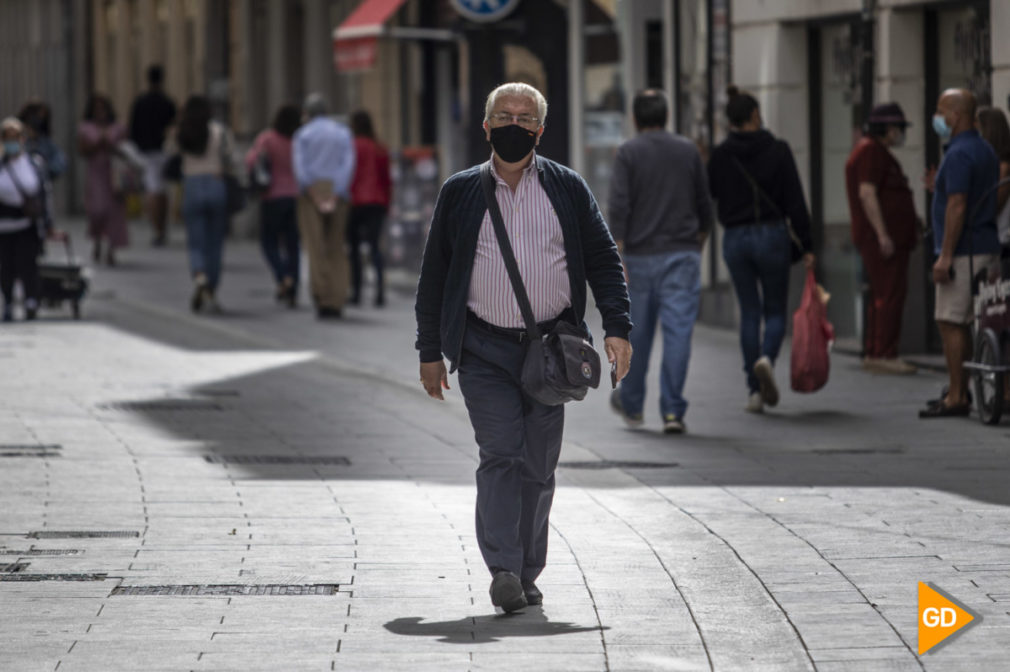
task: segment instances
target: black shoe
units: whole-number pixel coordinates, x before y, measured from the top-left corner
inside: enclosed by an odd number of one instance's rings
[[[341,309],[325,307],[321,307],[317,309],[317,318],[321,320],[339,319],[342,315]]]
[[[167,242],[166,235],[164,234],[157,234],[152,238],[151,245],[156,248],[166,246]]]
[[[36,302],[34,300],[30,300],[25,306],[25,319],[29,321],[34,320],[37,318],[38,307]]]
[[[360,305],[360,295],[358,294],[354,294],[349,298],[348,303],[351,305],[357,306]]]
[[[927,406],[932,406],[942,404],[948,393],[948,386],[944,385],[941,390],[940,396],[938,398],[927,400]],[[967,402],[969,405],[973,404],[973,396],[970,388],[965,390]]]
[[[527,600],[522,583],[515,574],[504,570],[496,573],[492,580],[489,592],[492,604],[502,608],[507,614],[527,607]]]
[[[532,581],[524,581],[522,584],[527,603],[527,604],[533,606],[543,604],[543,594]]]
[[[2,322],[13,322],[13,312],[11,306],[4,306],[2,313]]]
[[[192,312],[197,313],[201,310],[206,299],[207,289],[206,278],[200,274],[198,277],[194,279],[194,288],[190,303]]]
[[[376,297],[374,303],[375,307],[384,307],[385,305],[384,293],[379,293]]]
[[[925,408],[920,410],[918,416],[921,419],[945,417],[964,417],[970,415],[971,409],[971,404],[966,404],[954,406],[949,406],[942,402],[934,405],[929,405]]]

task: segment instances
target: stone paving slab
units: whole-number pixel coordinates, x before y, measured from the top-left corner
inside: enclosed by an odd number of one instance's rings
[[[0,458],[0,550],[76,548],[80,556],[0,556],[47,573],[108,572],[107,581],[0,582],[0,669],[308,669],[781,670],[1003,670],[1010,626],[1010,583],[1006,430],[985,428],[972,419],[920,423],[914,411],[943,381],[933,373],[897,379],[865,375],[852,360],[834,357],[830,385],[814,396],[783,391],[782,405],[761,417],[746,414],[734,334],[698,327],[688,385],[690,434],[674,438],[661,435],[651,396],[645,431],[627,431],[609,411],[603,391],[569,408],[547,569],[539,582],[547,597],[545,607],[507,618],[495,617],[487,600],[487,574],[473,537],[473,470],[477,453],[453,376],[446,404],[431,403],[417,387],[410,292],[392,293],[387,310],[350,309],[342,324],[315,324],[308,309],[282,310],[265,301],[270,284],[253,245],[229,243],[222,300],[232,314],[216,319],[188,315],[182,249],[128,251],[122,269],[98,269],[83,323],[43,321],[0,328],[0,349],[10,376],[0,380],[0,435],[5,443],[60,444],[59,456]],[[918,581],[933,581],[984,615],[984,622],[938,652],[916,657],[915,590]],[[325,596],[112,596],[117,585],[259,584],[339,583],[339,593]],[[30,530],[135,530],[142,536],[125,539],[27,539]],[[348,456],[351,465],[236,463],[253,455],[298,458]],[[602,460],[618,461],[624,468],[586,469]]]

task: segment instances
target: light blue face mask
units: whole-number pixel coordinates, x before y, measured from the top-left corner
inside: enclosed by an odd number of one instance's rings
[[[947,123],[943,115],[935,114],[932,120],[932,126],[934,130],[941,139],[945,141],[950,138],[952,131],[950,127]]]
[[[21,153],[21,143],[18,141],[3,141],[4,155],[11,157],[16,156]]]

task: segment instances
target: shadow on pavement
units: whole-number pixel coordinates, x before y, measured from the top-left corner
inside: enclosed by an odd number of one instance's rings
[[[590,452],[588,457],[561,456],[582,463],[598,459],[618,466],[596,465],[601,477],[591,479],[594,487],[681,486],[819,488],[901,488],[938,490],[1002,506],[1010,506],[1010,463],[1006,459],[1006,429],[979,426],[975,419],[957,419],[924,424],[912,418],[909,398],[922,392],[930,378],[913,388],[907,380],[902,397],[870,387],[835,398],[792,396],[790,403],[755,418],[733,405],[727,413],[727,396],[716,390],[699,396],[687,435],[673,438],[654,432],[629,432],[605,408],[603,398],[568,407],[565,440]],[[115,399],[138,422],[148,423],[194,445],[192,457],[231,466],[231,475],[244,480],[416,481],[472,487],[476,453],[472,431],[458,405],[437,404],[379,376],[355,375],[317,360],[213,380],[182,391],[170,390],[163,399]],[[112,327],[200,356],[250,356],[282,353],[237,341],[232,334],[200,328],[191,321],[168,320],[106,306],[101,307]],[[372,315],[351,319],[333,331],[352,335],[348,343],[369,339]],[[601,472],[618,467],[633,477],[610,478]],[[268,311],[249,322],[270,319]]]
[[[607,626],[580,626],[570,622],[551,622],[540,607],[530,607],[522,612],[508,615],[494,615],[462,618],[454,621],[442,621],[424,622],[423,617],[404,617],[385,623],[384,627],[391,633],[404,636],[437,637],[440,642],[456,644],[479,644],[496,642],[506,638],[523,637],[542,637],[609,630]]]

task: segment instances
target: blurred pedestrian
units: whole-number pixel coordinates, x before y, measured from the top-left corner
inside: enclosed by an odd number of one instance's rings
[[[18,115],[19,120],[24,124],[26,133],[26,151],[30,154],[38,156],[44,161],[48,177],[52,181],[64,174],[67,168],[67,159],[60,147],[52,140],[50,126],[51,112],[48,104],[40,100],[34,99],[27,102],[22,108]]]
[[[970,407],[963,363],[971,359],[972,349],[970,326],[974,316],[971,286],[972,274],[996,270],[1000,249],[996,225],[997,195],[992,189],[999,179],[999,159],[993,149],[975,129],[976,102],[973,93],[964,89],[948,89],[940,96],[932,122],[933,128],[945,145],[945,152],[935,178],[932,212],[935,260],[932,271],[935,288],[935,317],[941,337],[949,378],[946,394],[919,411],[919,418],[928,418],[969,415]]]
[[[908,285],[908,267],[910,252],[915,248],[918,219],[907,177],[890,149],[904,145],[906,129],[909,125],[898,103],[883,103],[874,107],[868,117],[865,135],[854,147],[845,165],[846,188],[850,213],[852,239],[861,256],[869,282],[869,300],[866,307],[863,368],[878,373],[907,374],[916,373],[916,367],[898,357],[902,316]]]
[[[84,202],[88,223],[88,231],[93,241],[92,259],[97,262],[101,259],[103,238],[107,243],[105,261],[110,267],[116,264],[115,251],[129,244],[125,204],[113,181],[113,160],[117,153],[117,145],[126,138],[126,129],[116,121],[116,116],[110,100],[102,94],[92,94],[85,109],[83,121],[78,125],[78,145],[80,153],[87,159],[86,183],[84,195]]]
[[[763,128],[759,105],[754,97],[731,85],[725,110],[731,129],[728,137],[714,149],[708,167],[710,190],[717,203],[719,219],[725,229],[723,237],[723,257],[729,270],[740,309],[740,340],[748,389],[747,412],[761,413],[765,405],[774,407],[780,399],[773,368],[779,353],[786,329],[790,264],[801,257],[807,269],[813,267],[815,259],[811,251],[810,219],[794,159],[789,145]],[[761,332],[762,318],[764,322],[763,339]]]
[[[346,247],[346,228],[349,211],[350,186],[355,164],[354,146],[351,134],[347,127],[327,117],[328,105],[321,93],[311,93],[306,99],[303,108],[305,123],[294,135],[293,144],[294,169],[300,192],[297,209],[300,233],[308,256],[311,295],[319,319],[339,318],[348,296],[349,274]]]
[[[453,175],[443,185],[435,206],[417,290],[416,311],[421,384],[432,398],[443,399],[443,389],[450,389],[443,355],[449,358],[452,371],[459,367],[459,383],[480,450],[477,484],[476,528],[478,545],[491,575],[491,603],[509,613],[544,600],[535,582],[546,563],[549,520],[564,424],[564,407],[542,404],[524,391],[520,379],[526,348],[526,325],[500,249],[483,190],[482,172],[489,170],[520,275],[529,279],[528,293],[533,315],[546,333],[561,320],[570,321],[588,334],[585,318],[587,280],[603,318],[606,351],[619,379],[626,375],[631,355],[629,305],[619,254],[585,180],[571,170],[534,153],[543,131],[548,105],[541,93],[525,83],[509,83],[496,88],[487,98],[483,128],[494,152],[489,162]]]
[[[147,195],[146,204],[154,232],[152,244],[156,246],[164,246],[167,240],[166,218],[168,209],[165,183],[162,174],[166,158],[163,148],[167,130],[176,118],[176,105],[163,91],[164,72],[161,65],[150,65],[147,71],[148,91],[138,96],[133,103],[130,116],[129,129],[130,138],[145,158],[144,187]]]
[[[290,307],[296,306],[300,268],[300,249],[296,207],[298,188],[292,165],[292,137],[300,125],[301,111],[297,105],[285,104],[276,112],[272,127],[259,133],[245,158],[246,166],[250,174],[261,174],[260,179],[268,179],[268,185],[260,197],[260,239],[262,250],[277,283],[276,298]]]
[[[4,154],[0,166],[0,292],[3,298],[2,319],[6,323],[13,320],[14,288],[16,281],[21,282],[24,299],[25,316],[27,320],[35,320],[39,306],[39,288],[38,257],[41,252],[41,239],[45,234],[63,236],[52,231],[49,205],[48,181],[45,166],[35,160],[25,151],[26,133],[23,124],[12,116],[0,121],[0,137]]]
[[[199,312],[205,308],[214,313],[220,313],[222,309],[216,297],[222,270],[223,247],[229,221],[227,195],[224,175],[231,170],[230,160],[233,143],[230,131],[212,117],[211,104],[205,96],[195,95],[187,99],[183,107],[174,140],[182,157],[183,192],[182,213],[186,228],[186,238],[193,289],[190,304],[192,312]]]
[[[987,141],[993,148],[999,160],[999,176],[1000,182],[1010,176],[1010,126],[1003,111],[997,108],[983,106],[979,108],[976,114],[976,127],[983,139]],[[999,240],[1003,248],[1010,246],[1010,182],[1000,185],[997,191],[997,227]]]
[[[626,379],[611,394],[611,405],[630,427],[642,425],[647,373],[657,321],[662,325],[663,351],[660,378],[660,410],[665,433],[684,433],[684,418],[688,405],[683,393],[690,356],[692,331],[699,310],[701,249],[712,224],[713,214],[706,172],[697,148],[690,139],[666,131],[668,104],[662,91],[648,89],[637,94],[632,104],[637,136],[619,147],[613,169],[609,194],[610,229],[624,260],[631,304],[631,318],[636,326],[630,337],[635,356]]]
[[[351,115],[351,129],[354,136],[355,156],[355,171],[351,186],[351,207],[348,226],[348,241],[351,270],[351,304],[358,305],[361,299],[362,271],[360,248],[362,241],[367,243],[376,279],[374,305],[381,306],[385,305],[384,292],[383,258],[380,246],[382,227],[390,205],[392,185],[388,150],[376,139],[371,117],[366,111],[360,110]]]

